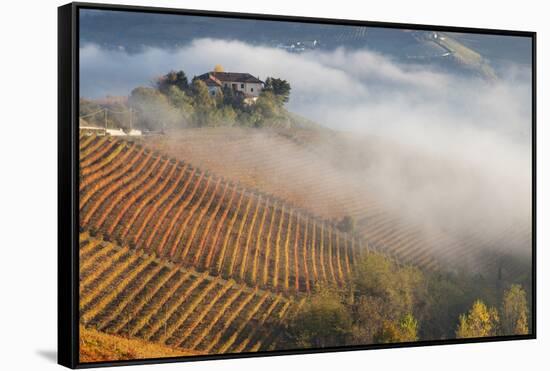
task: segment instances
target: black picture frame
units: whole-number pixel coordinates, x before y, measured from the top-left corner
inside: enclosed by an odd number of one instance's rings
[[[536,339],[537,330],[536,273],[537,268],[536,247],[537,236],[536,229],[537,212],[536,201],[536,137],[536,101],[536,32],[428,25],[290,16],[181,9],[103,4],[77,2],[58,7],[58,363],[69,368],[80,368],[177,362],[300,354],[408,347]],[[419,30],[517,36],[530,38],[532,43],[532,222],[532,333],[526,335],[423,341],[408,343],[376,344],[372,345],[273,351],[266,351],[251,353],[208,355],[84,363],[79,362],[78,356],[79,338],[79,320],[78,316],[79,304],[79,257],[78,250],[79,220],[78,193],[79,171],[78,151],[79,145],[78,125],[79,87],[79,9],[89,9],[185,15],[294,22],[342,25],[370,26]]]

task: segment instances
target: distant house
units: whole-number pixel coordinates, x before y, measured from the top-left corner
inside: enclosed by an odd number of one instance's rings
[[[119,128],[106,129],[102,127],[88,126],[80,126],[80,133],[84,135],[94,135],[103,136],[107,135],[114,136],[142,136],[142,130],[132,129],[128,132],[127,132]]]
[[[127,134],[129,136],[141,136],[143,134],[141,130],[135,129],[130,129]]]
[[[79,120],[79,125],[80,133],[84,135],[94,135],[103,136],[107,135],[114,136],[140,136],[143,134],[141,130],[135,129],[130,129],[129,131],[125,131],[119,128],[108,128],[90,125],[88,122],[81,118]]]
[[[114,136],[124,136],[128,135],[121,129],[120,128],[116,129],[106,129],[106,133],[109,135]]]
[[[264,86],[264,82],[248,73],[225,72],[221,72],[211,71],[196,77],[205,82],[210,94],[214,96],[220,92],[224,88],[230,88],[239,93],[244,95],[245,103],[249,104],[254,103],[260,94]]]
[[[80,128],[80,133],[84,135],[94,135],[102,136],[107,135],[106,129],[101,127],[90,126],[86,126],[80,125],[79,130]]]

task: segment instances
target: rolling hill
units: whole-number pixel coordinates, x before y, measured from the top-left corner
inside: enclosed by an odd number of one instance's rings
[[[446,231],[429,231],[399,217],[397,213],[362,189],[350,187],[335,168],[319,161],[316,145],[328,139],[318,131],[303,132],[297,129],[264,129],[260,131],[219,128],[215,129],[187,129],[182,135],[152,136],[127,140],[109,136],[80,135],[80,312],[82,360],[128,359],[145,349],[159,355],[227,353],[281,349],[277,342],[285,321],[297,314],[308,296],[318,285],[343,286],[353,278],[355,263],[365,254],[376,250],[403,263],[409,263],[431,271],[446,270],[468,263],[484,274],[517,277],[528,274],[528,262],[519,262],[513,253],[518,246],[529,246],[529,230],[512,225],[499,241],[481,234],[461,240],[450,238]],[[352,216],[357,223],[351,231],[342,228],[339,221],[345,216]],[[345,153],[348,148],[337,141],[332,150]],[[117,338],[130,348],[116,349]],[[489,253],[483,247],[491,245],[499,254]],[[352,160],[344,165],[354,168]],[[358,156],[358,164],[366,159]]]

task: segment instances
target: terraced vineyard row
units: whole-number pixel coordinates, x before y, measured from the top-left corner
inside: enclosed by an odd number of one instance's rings
[[[341,138],[334,135],[324,135],[320,130],[292,130],[274,131],[268,134],[239,130],[202,128],[186,130],[185,134],[174,138],[147,138],[147,144],[177,158],[187,159],[200,166],[239,180],[248,188],[259,188],[293,203],[297,207],[305,208],[326,219],[338,219],[345,215],[352,216],[356,221],[356,233],[372,247],[395,257],[400,261],[435,270],[442,265],[454,267],[459,266],[481,272],[485,266],[495,264],[487,256],[480,258],[479,252],[495,242],[495,238],[482,229],[480,235],[466,236],[459,231],[445,230],[424,226],[422,217],[418,215],[418,224],[413,218],[401,219],[402,210],[394,210],[371,195],[376,193],[366,188],[361,179],[354,185],[347,176],[342,177],[338,164],[331,166],[329,162],[335,159],[357,161],[357,165],[368,163],[368,155],[354,152],[358,148],[346,138]],[[523,230],[530,230],[530,222],[522,225],[515,225],[503,229],[501,234],[506,246],[514,248],[530,248],[530,243],[524,238],[522,243],[513,236]]]
[[[264,137],[254,139],[255,133],[244,133],[238,130],[219,130],[197,129],[188,131],[187,135],[176,138],[178,146],[162,138],[148,140],[155,148],[182,158],[186,158],[218,173],[230,175],[241,181],[249,188],[259,188],[264,189],[328,219],[338,219],[345,215],[353,216],[357,221],[357,233],[372,246],[405,262],[428,268],[435,268],[439,265],[432,246],[440,246],[442,241],[427,235],[416,225],[405,224],[393,215],[386,207],[375,200],[365,196],[368,192],[364,185],[353,187],[349,184],[342,184],[342,174],[330,166],[322,167],[319,159],[323,155],[315,151],[317,141],[320,148],[326,147],[325,138],[316,131],[285,131],[272,133],[267,146]],[[328,146],[335,151],[335,156],[341,158],[340,152],[346,151],[345,142],[335,141]],[[280,156],[275,155],[270,151],[276,149],[281,152]]]
[[[153,255],[94,238],[85,232],[80,234],[80,321],[84,326],[115,335],[140,339],[198,353],[226,353],[268,349],[276,339],[281,321],[299,310],[300,303],[283,296],[238,284],[233,280],[226,280],[164,262]]]
[[[362,246],[361,242],[335,228],[329,223],[269,195],[253,191],[185,163],[162,157],[140,145],[113,138],[99,137],[81,142],[81,174],[80,199],[81,227],[103,235],[108,239],[148,254],[154,254],[175,263],[248,284],[283,292],[292,291],[308,291],[319,281],[341,284],[348,278]]]

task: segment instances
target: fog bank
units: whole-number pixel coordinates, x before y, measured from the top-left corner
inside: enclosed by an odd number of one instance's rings
[[[497,241],[508,231],[529,229],[531,224],[531,71],[511,65],[504,78],[492,83],[473,77],[445,72],[429,66],[403,63],[390,57],[364,50],[339,49],[329,52],[314,51],[295,55],[279,49],[250,45],[237,41],[199,39],[175,52],[152,48],[137,54],[102,49],[96,45],[86,45],[81,48],[81,96],[96,97],[107,95],[126,95],[136,86],[149,84],[154,78],[170,70],[184,70],[189,78],[212,69],[215,64],[220,64],[228,71],[248,72],[263,79],[272,76],[288,80],[292,88],[288,109],[332,129],[342,132],[346,139],[347,151],[331,144],[324,148],[316,148],[317,157],[307,154],[309,159],[320,162],[316,168],[327,166],[341,179],[340,192],[354,192],[360,203],[362,189],[369,202],[374,199],[405,220],[427,228],[449,233],[451,239],[478,234]],[[283,181],[294,182],[303,173],[289,174],[283,179],[274,179],[279,185]],[[291,163],[301,153],[293,151],[285,162]],[[286,153],[279,152],[277,162]],[[518,246],[527,253],[525,246]]]

